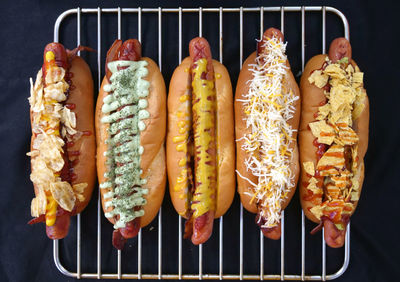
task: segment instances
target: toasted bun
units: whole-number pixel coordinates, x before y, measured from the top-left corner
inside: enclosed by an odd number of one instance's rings
[[[82,202],[77,201],[76,210],[76,214],[80,213],[87,205],[91,197],[96,179],[96,168],[95,159],[96,147],[94,121],[94,112],[93,81],[89,66],[87,64],[82,58],[77,56],[72,60],[71,65],[70,72],[73,73],[72,81],[75,88],[71,90],[68,99],[65,103],[72,103],[76,105],[75,109],[72,111],[76,113],[76,131],[85,131],[91,135],[87,136],[83,135],[82,137],[75,141],[73,146],[68,148],[68,151],[79,151],[80,155],[77,157],[78,161],[74,168],[74,172],[77,178],[72,181],[72,184],[84,183],[88,184],[83,193],[84,201]]]
[[[239,75],[235,96],[235,123],[236,143],[237,159],[236,166],[237,170],[243,177],[247,178],[254,183],[258,183],[258,178],[248,171],[245,165],[245,159],[248,157],[245,151],[241,148],[244,142],[244,139],[238,140],[245,135],[251,133],[250,128],[246,128],[246,115],[244,111],[243,103],[237,100],[244,99],[245,94],[249,92],[249,81],[253,80],[253,75],[250,69],[250,64],[256,64],[256,52],[253,52],[245,61]],[[295,192],[299,174],[299,155],[297,146],[297,142],[292,142],[290,147],[293,151],[292,158],[290,164],[290,168],[295,178],[287,197],[282,204],[282,210],[284,210],[289,203]],[[250,212],[257,213],[257,207],[255,202],[250,203],[252,191],[251,186],[248,181],[237,175],[238,189],[243,207]],[[287,60],[286,64],[289,68],[288,72],[287,87],[293,90],[294,94],[299,97],[300,96],[300,92],[294,77],[290,69],[289,63]],[[292,119],[287,122],[294,128],[292,129],[297,129],[300,121],[300,98],[295,102],[294,106],[296,110]],[[293,131],[293,138],[297,139],[297,131]]]
[[[65,102],[75,104],[75,109],[70,110],[76,114],[76,130],[83,132],[83,131],[90,132],[90,135],[86,136],[85,135],[74,141],[74,145],[68,148],[68,151],[79,151],[79,157],[70,157],[70,160],[78,159],[73,168],[73,173],[76,173],[76,178],[72,181],[72,185],[80,183],[86,183],[89,185],[83,190],[84,202],[76,201],[76,207],[73,215],[81,213],[87,205],[90,200],[96,180],[95,154],[96,148],[95,138],[93,100],[93,81],[89,66],[87,64],[81,57],[77,56],[72,61],[69,71],[73,73],[72,84],[75,88],[71,89],[68,98]],[[38,196],[38,189],[34,184],[35,195]],[[32,135],[31,142],[31,152],[34,139]]]
[[[309,83],[308,79],[312,72],[313,71],[321,68],[325,61],[327,55],[323,54],[315,56],[308,61],[301,78],[300,87],[302,95],[302,110],[299,135],[300,164],[307,162],[313,162],[315,168],[317,164],[317,159],[316,154],[317,148],[312,144],[315,138],[308,126],[309,123],[315,121],[314,114],[317,112],[321,102],[325,101],[324,90],[317,87],[313,84]],[[353,125],[355,132],[359,135],[358,154],[359,158],[358,163],[358,174],[360,186],[360,194],[364,177],[364,163],[363,159],[365,155],[368,145],[369,110],[369,104],[368,97],[365,98],[365,107],[359,118],[355,120]],[[307,189],[303,182],[308,183],[309,178],[303,168],[301,169],[300,178],[300,199],[303,210],[307,218],[316,223],[321,221],[310,212],[310,209],[314,206],[312,202],[303,200],[307,193]],[[351,60],[351,65],[356,66],[355,62]],[[358,200],[354,205],[357,206]]]
[[[144,120],[147,128],[140,134],[140,142],[144,149],[144,152],[141,157],[141,169],[143,170],[142,177],[147,178],[148,182],[144,187],[148,189],[148,194],[144,197],[148,202],[143,208],[145,213],[140,219],[141,227],[148,225],[156,215],[161,205],[165,192],[166,172],[164,143],[166,127],[166,112],[165,108],[166,100],[166,93],[165,84],[161,73],[155,62],[149,58],[144,57],[140,59],[148,62],[148,74],[144,79],[150,82],[147,111],[150,113],[150,118]],[[105,181],[104,174],[107,170],[105,165],[106,159],[103,153],[107,151],[107,146],[105,142],[108,137],[108,124],[101,123],[103,99],[108,94],[103,89],[104,85],[109,83],[108,79],[104,77],[99,93],[96,108],[95,122],[96,126],[97,154],[97,168],[99,184]],[[112,210],[112,207],[105,209],[104,202],[104,194],[111,189],[100,189],[103,211],[108,212]],[[109,218],[110,223],[115,224],[114,218]]]
[[[234,169],[235,159],[234,136],[233,113],[233,103],[232,88],[229,74],[225,67],[217,61],[213,60],[214,73],[216,74],[215,83],[217,102],[216,128],[218,173],[217,176],[217,196],[215,218],[222,216],[230,206],[233,200],[235,188],[235,180]],[[187,208],[186,203],[187,196],[181,191],[175,191],[174,188],[181,171],[178,161],[185,156],[185,152],[178,152],[172,137],[180,135],[179,130],[177,112],[181,111],[185,111],[185,104],[180,101],[180,97],[190,92],[191,79],[189,70],[192,62],[189,56],[182,61],[182,62],[175,70],[171,79],[168,98],[168,126],[166,146],[167,152],[167,161],[170,196],[175,209],[180,215],[185,216]]]

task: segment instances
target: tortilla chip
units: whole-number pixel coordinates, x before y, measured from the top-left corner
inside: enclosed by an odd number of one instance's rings
[[[304,169],[309,175],[314,176],[315,174],[314,163],[310,161],[308,162],[303,162],[303,165]]]
[[[329,76],[325,74],[324,73],[323,75],[321,70],[316,70],[312,72],[313,73],[309,76],[308,80],[310,84],[314,84],[319,88],[323,88],[328,82]]]
[[[323,215],[323,212],[324,208],[322,206],[318,205],[313,207],[310,209],[310,211],[318,220],[320,220],[322,215]]]
[[[335,138],[335,133],[333,127],[328,124],[327,124],[325,120],[309,123],[309,125],[313,135],[317,138],[318,138],[318,142],[321,143],[331,145],[333,141]]]

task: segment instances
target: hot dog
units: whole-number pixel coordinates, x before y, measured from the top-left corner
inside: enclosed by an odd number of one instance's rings
[[[364,177],[364,158],[368,145],[369,103],[363,84],[363,74],[352,58],[352,51],[350,43],[344,38],[337,38],[331,43],[328,55],[323,54],[315,56],[309,60],[301,77],[302,111],[299,137],[301,172],[301,178],[300,195],[302,207],[307,218],[319,224],[311,233],[315,233],[324,225],[325,242],[332,248],[343,247],[347,224],[357,205],[361,190]]]
[[[31,78],[30,116],[32,128],[31,150],[28,154],[31,158],[31,179],[34,185],[36,197],[31,202],[31,215],[36,218],[28,223],[46,222],[46,234],[52,239],[60,239],[65,237],[68,233],[71,216],[80,213],[88,204],[94,187],[96,175],[95,168],[95,147],[93,101],[93,81],[89,67],[80,57],[76,56],[77,52],[89,48],[79,47],[71,51],[67,50],[60,43],[50,43],[45,47],[43,65],[37,76],[35,85]]]
[[[141,56],[141,44],[135,39],[130,39],[124,42],[116,40],[107,53],[106,64],[106,75],[103,80],[97,102],[95,118],[97,145],[97,166],[103,210],[107,219],[114,225],[113,244],[115,248],[122,249],[127,238],[135,237],[141,228],[149,224],[156,215],[161,205],[165,190],[166,172],[164,143],[166,127],[166,92],[163,78],[155,62],[149,58]]]
[[[295,191],[299,174],[298,151],[296,139],[300,116],[300,92],[292,73],[285,53],[286,45],[283,41],[283,34],[275,28],[269,28],[264,32],[263,37],[258,43],[257,52],[252,53],[244,63],[238,79],[235,97],[235,128],[237,145],[237,173],[238,189],[244,209],[257,214],[256,221],[265,236],[271,239],[279,239],[281,235],[281,213],[289,203]]]
[[[207,241],[212,233],[214,219],[223,215],[227,210],[233,201],[235,184],[234,167],[234,159],[235,155],[234,146],[233,107],[232,89],[229,75],[225,67],[217,61],[212,60],[210,46],[205,38],[193,38],[189,45],[190,57],[185,58],[173,73],[170,84],[168,99],[167,162],[169,183],[171,200],[177,212],[187,220],[185,226],[185,238],[191,238],[193,244],[201,244]]]

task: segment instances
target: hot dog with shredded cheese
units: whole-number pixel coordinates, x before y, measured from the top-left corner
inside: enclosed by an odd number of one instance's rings
[[[286,45],[283,41],[283,36],[281,32],[273,27],[265,31],[262,39],[258,44],[257,52],[252,53],[245,61],[239,76],[235,98],[235,127],[237,147],[237,172],[238,190],[243,206],[249,211],[257,214],[256,221],[265,236],[272,239],[279,239],[281,234],[281,213],[289,203],[295,191],[299,174],[298,149],[296,140],[300,116],[300,96],[299,89],[291,71],[290,66],[285,53]]]
[[[79,47],[72,51],[66,50],[60,43],[50,43],[45,47],[43,65],[37,76],[35,84],[31,81],[31,97],[29,98],[32,129],[31,150],[28,154],[31,158],[31,179],[34,184],[36,197],[31,202],[31,213],[34,218],[29,224],[45,221],[46,225],[46,233],[50,239],[63,239],[68,233],[70,216],[80,213],[89,202],[95,182],[95,148],[93,103],[93,81],[89,67],[80,57],[76,56],[77,52],[89,48]]]
[[[161,205],[165,190],[166,172],[164,143],[166,126],[166,93],[164,81],[160,71],[154,61],[146,57],[141,57],[141,44],[135,39],[130,39],[124,42],[116,40],[107,53],[106,66],[106,75],[103,80],[97,102],[95,119],[97,142],[97,168],[103,209],[106,217],[114,226],[114,230],[112,242],[115,248],[122,249],[127,238],[135,237],[141,228],[149,224],[156,215]]]
[[[352,58],[351,44],[344,38],[337,38],[331,43],[328,55],[324,54],[315,56],[309,60],[301,77],[302,105],[302,112],[299,136],[301,171],[300,199],[305,214],[307,218],[319,224],[311,233],[317,232],[323,225],[325,229],[325,240],[328,245],[334,248],[343,246],[345,240],[346,226],[357,205],[361,191],[364,177],[364,158],[368,145],[369,103],[363,84],[363,74]]]
[[[194,38],[189,45],[190,57],[186,58],[174,72],[171,80],[168,101],[167,161],[168,173],[171,198],[176,211],[187,219],[184,238],[191,238],[192,242],[197,245],[206,242],[212,234],[213,220],[224,214],[233,201],[235,181],[234,172],[234,156],[233,107],[232,88],[228,72],[223,65],[212,59],[209,44],[204,38]]]

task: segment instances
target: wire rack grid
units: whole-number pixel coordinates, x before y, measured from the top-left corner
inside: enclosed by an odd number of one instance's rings
[[[87,273],[81,270],[81,214],[77,215],[76,271],[72,272],[66,269],[62,264],[60,260],[59,241],[54,239],[53,246],[53,257],[56,266],[61,273],[69,277],[79,278],[134,279],[207,279],[266,280],[308,280],[315,281],[336,279],[344,273],[349,265],[350,251],[350,222],[347,231],[345,240],[343,265],[333,274],[326,274],[326,245],[323,235],[321,244],[322,258],[322,271],[320,275],[309,275],[305,273],[305,254],[306,250],[305,241],[305,216],[301,211],[301,248],[301,270],[299,274],[285,274],[285,216],[283,210],[282,215],[280,250],[280,273],[272,274],[264,274],[264,237],[261,231],[259,237],[260,250],[259,271],[258,275],[244,273],[243,244],[244,239],[243,216],[243,207],[240,203],[240,214],[238,230],[240,239],[239,266],[238,273],[230,274],[224,273],[224,259],[223,255],[224,239],[224,217],[219,218],[218,246],[219,270],[217,274],[203,273],[203,246],[199,244],[198,273],[183,273],[182,262],[182,218],[178,215],[178,269],[177,273],[163,273],[162,262],[163,253],[162,238],[163,219],[161,206],[158,215],[158,234],[157,273],[142,273],[142,230],[138,233],[137,240],[138,249],[137,260],[137,273],[122,273],[121,265],[122,257],[120,250],[117,255],[117,273],[103,273],[101,265],[102,251],[101,245],[102,239],[101,216],[102,216],[100,196],[99,191],[97,206],[97,273]],[[65,19],[71,15],[76,15],[77,23],[77,29],[76,33],[77,45],[81,42],[81,18],[88,14],[97,14],[97,66],[99,86],[101,82],[102,24],[102,14],[116,14],[118,18],[118,39],[121,39],[122,19],[122,14],[137,14],[138,41],[142,40],[142,17],[149,14],[158,14],[158,65],[162,72],[162,14],[167,13],[177,14],[179,23],[178,32],[179,64],[182,60],[182,28],[183,24],[182,15],[186,13],[198,13],[199,33],[202,37],[203,21],[203,13],[216,13],[219,17],[219,61],[223,64],[223,16],[227,13],[238,13],[240,21],[239,52],[239,63],[241,68],[243,61],[243,13],[259,13],[260,33],[261,39],[264,29],[264,13],[280,13],[280,28],[284,34],[285,22],[285,13],[301,13],[301,52],[302,70],[304,70],[305,60],[305,12],[320,12],[322,17],[322,53],[326,52],[326,17],[327,13],[335,14],[343,25],[344,35],[349,40],[349,24],[343,13],[335,8],[326,6],[283,6],[279,7],[201,8],[140,8],[77,8],[68,10],[62,13],[57,19],[54,26],[54,41],[59,42],[60,27]]]

